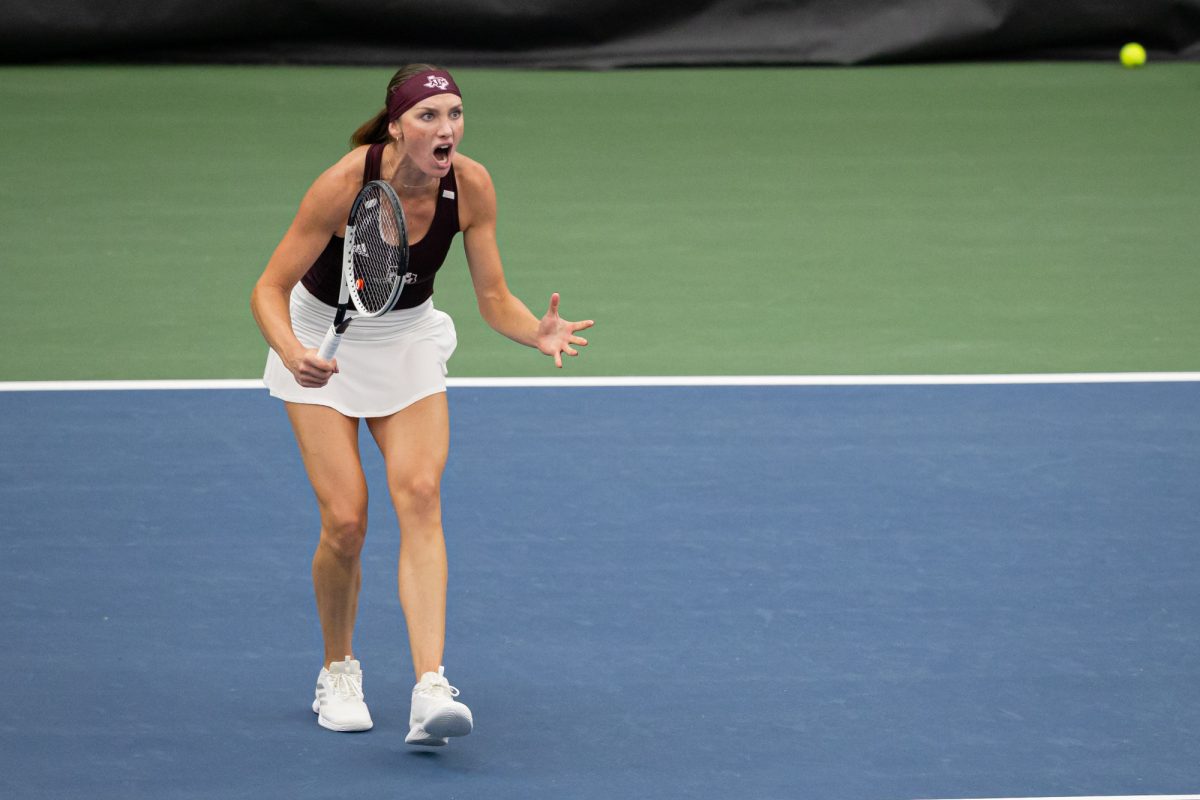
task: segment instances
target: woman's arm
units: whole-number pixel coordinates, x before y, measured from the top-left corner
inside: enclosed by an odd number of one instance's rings
[[[459,154],[455,162],[459,182],[460,222],[463,226],[464,246],[479,309],[483,318],[494,330],[515,341],[553,356],[557,367],[562,367],[562,353],[573,356],[579,354],[573,346],[586,346],[588,341],[574,334],[593,325],[593,321],[573,322],[562,320],[558,315],[559,295],[553,293],[547,314],[539,320],[509,289],[505,279],[496,238],[496,195],[490,176],[483,166]]]
[[[344,223],[358,188],[352,153],[318,177],[306,193],[291,225],[269,260],[251,295],[251,310],[265,339],[302,386],[311,387],[324,385],[336,370],[336,361],[325,361],[317,356],[315,349],[305,347],[296,337],[292,329],[289,311],[289,294]],[[361,174],[362,157],[359,153],[357,174]]]

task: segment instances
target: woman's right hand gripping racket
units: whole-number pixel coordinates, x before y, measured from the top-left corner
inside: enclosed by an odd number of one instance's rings
[[[335,319],[319,348],[318,355],[325,360],[332,359],[346,330],[354,318],[346,317],[352,303],[359,317],[369,318],[379,316],[392,308],[403,288],[409,255],[406,224],[401,203],[393,188],[386,181],[377,180],[366,183],[355,199],[346,226],[343,255],[343,279]]]

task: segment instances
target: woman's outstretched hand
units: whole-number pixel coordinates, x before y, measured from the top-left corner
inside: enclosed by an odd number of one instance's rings
[[[593,321],[572,322],[560,318],[558,312],[560,297],[558,293],[553,293],[550,299],[549,309],[540,321],[537,331],[537,348],[543,353],[554,357],[556,367],[563,368],[562,355],[577,356],[579,352],[574,348],[588,345],[587,340],[575,334],[593,326]]]

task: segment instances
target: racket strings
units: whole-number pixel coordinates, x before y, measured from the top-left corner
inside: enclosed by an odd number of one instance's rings
[[[402,211],[395,208],[391,196],[377,189],[361,206],[355,223],[355,239],[353,249],[353,277],[352,288],[363,311],[373,314],[385,310],[392,300],[397,283],[403,279],[402,269],[405,234],[398,221]]]

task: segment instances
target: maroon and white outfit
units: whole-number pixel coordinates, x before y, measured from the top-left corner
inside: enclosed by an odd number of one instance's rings
[[[409,247],[410,255],[404,288],[392,310],[374,319],[355,319],[346,330],[335,358],[340,369],[323,388],[302,388],[272,349],[269,353],[263,380],[272,396],[291,402],[327,405],[352,418],[388,416],[425,397],[445,391],[446,366],[458,343],[452,319],[432,306],[433,281],[459,229],[456,182],[453,167],[439,184],[436,210],[428,232]],[[335,236],[292,292],[289,307],[294,334],[307,347],[318,348],[334,318],[341,282],[343,238]],[[379,178],[384,144],[370,146],[364,167],[363,183]]]

